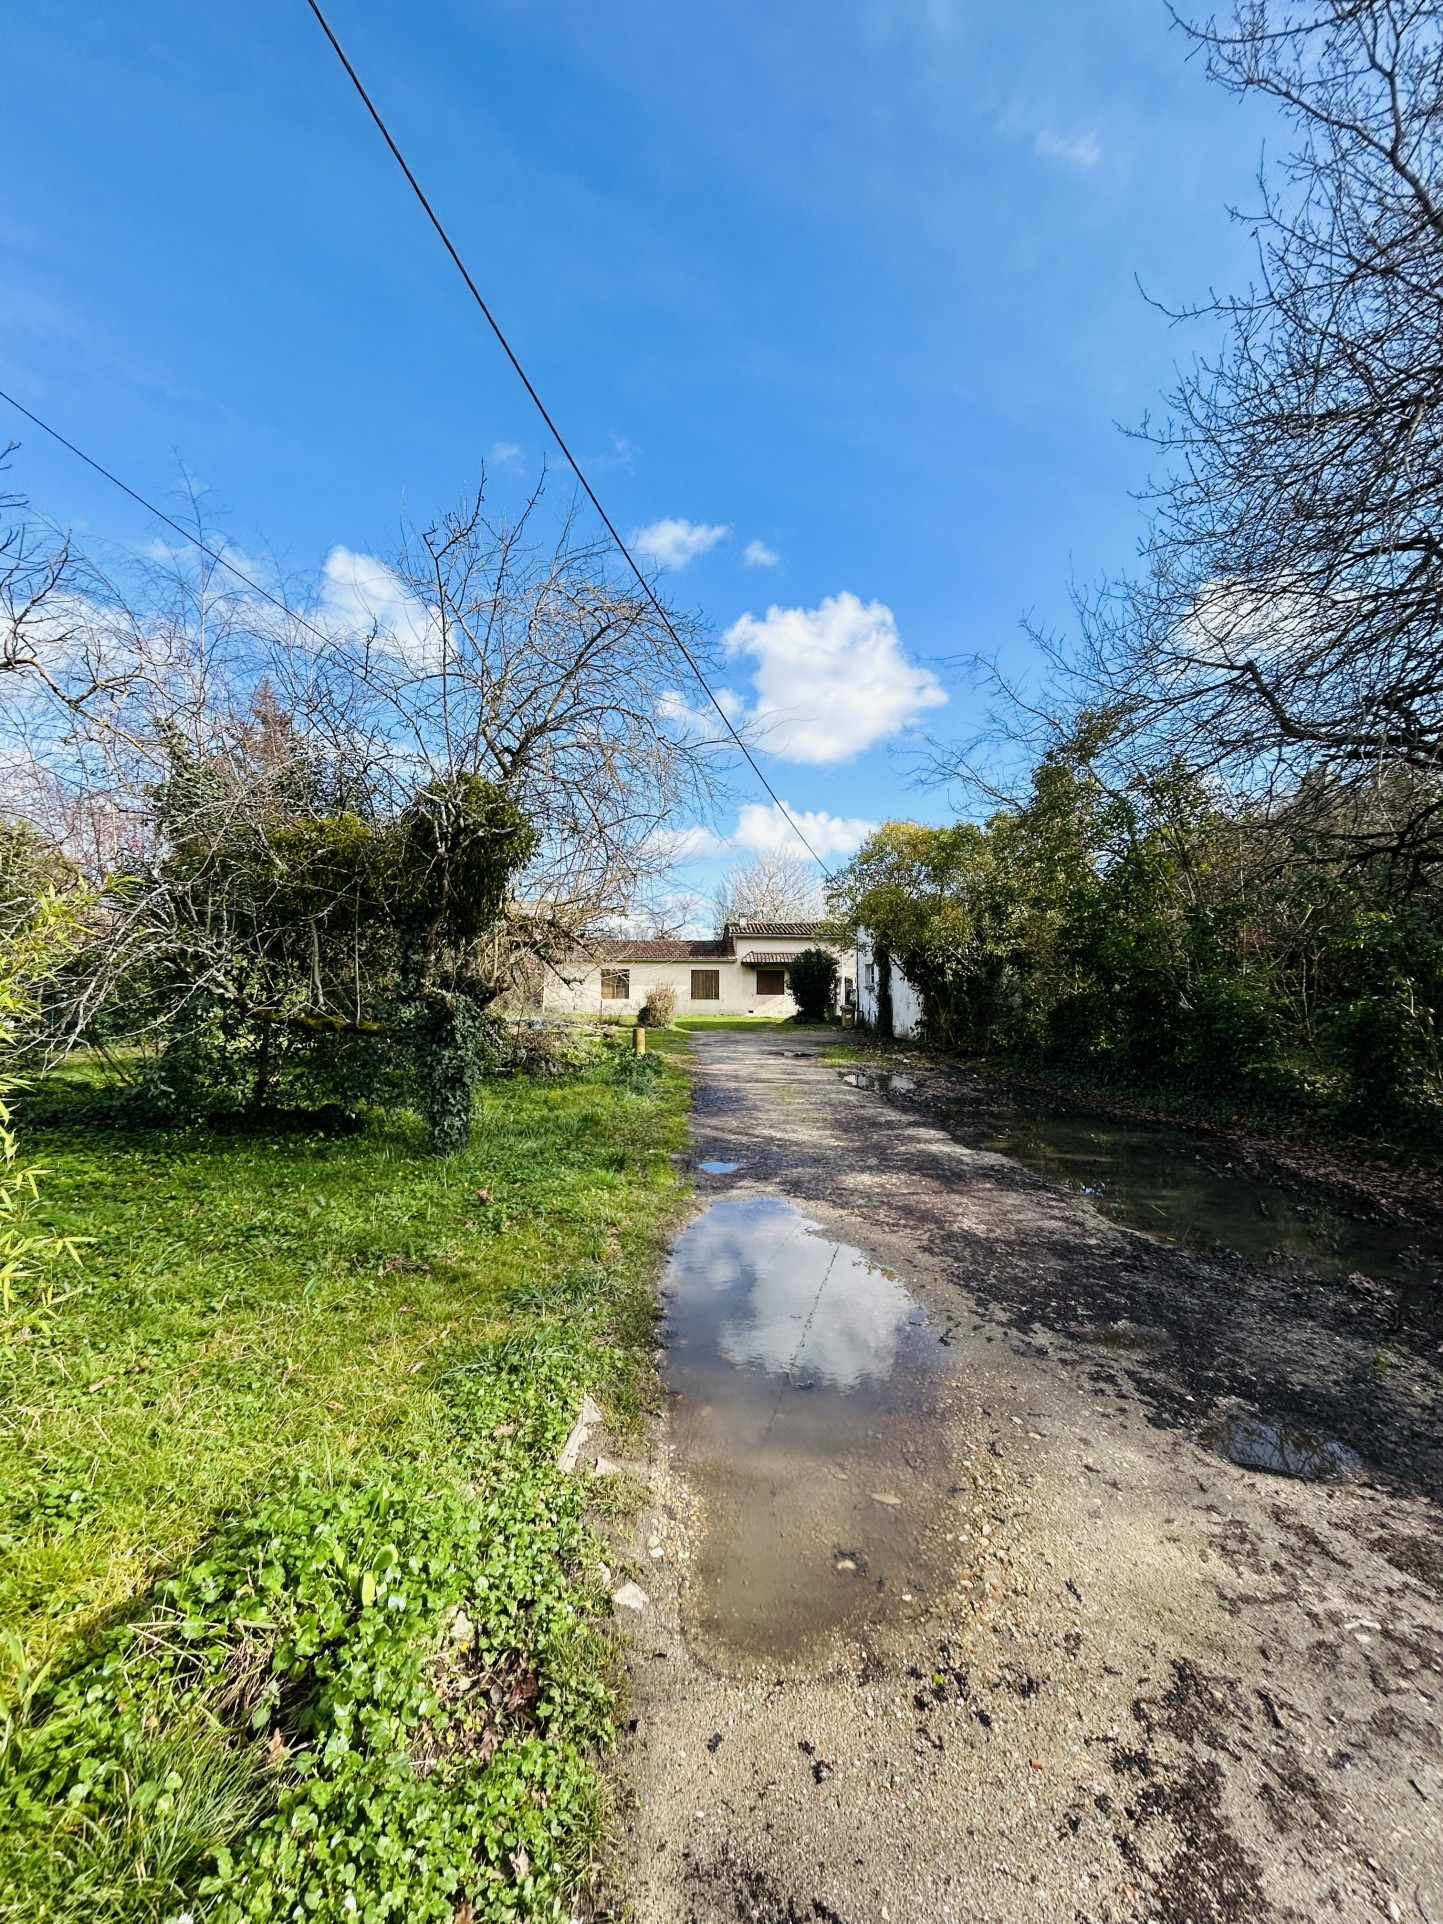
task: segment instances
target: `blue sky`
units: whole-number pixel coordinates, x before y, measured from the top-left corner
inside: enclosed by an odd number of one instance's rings
[[[1026,668],[1020,618],[1065,623],[1068,583],[1125,567],[1137,542],[1148,453],[1116,430],[1140,417],[1199,339],[1169,328],[1136,287],[1175,305],[1247,278],[1250,244],[1225,207],[1249,203],[1267,119],[1208,86],[1158,0],[1000,7],[971,0],[693,4],[587,0],[331,0],[330,16],[619,525],[646,530],[672,596],[731,639],[726,678],[746,711],[774,715],[768,777],[837,853],[858,833],[823,824],[945,814],[946,798],[908,784],[917,730],[966,737],[979,705],[955,658],[982,649]],[[490,454],[499,487],[518,487],[546,454],[544,437],[300,0],[250,0],[245,8],[52,0],[7,19],[7,111],[0,129],[0,382],[153,497],[171,501],[183,465],[238,543],[304,573],[337,551],[385,555],[404,512],[424,518],[464,492]],[[90,543],[140,544],[149,532],[139,511],[19,422],[11,482]],[[768,818],[730,811],[719,836],[766,840]]]

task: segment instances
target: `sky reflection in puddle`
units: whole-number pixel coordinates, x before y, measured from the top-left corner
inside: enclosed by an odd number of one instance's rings
[[[887,1617],[917,1613],[942,1581],[940,1531],[949,1471],[933,1405],[946,1355],[909,1292],[854,1248],[825,1239],[799,1210],[776,1197],[720,1200],[679,1238],[665,1281],[668,1386],[674,1394],[673,1429],[685,1473],[703,1499],[707,1525],[689,1576],[688,1611],[698,1643],[723,1662],[797,1657],[839,1628],[867,1632]]]
[[[840,1079],[844,1084],[858,1089],[881,1094],[905,1094],[914,1091],[917,1085],[915,1077],[894,1072],[876,1071],[852,1071],[841,1074]]]
[[[1017,1112],[1005,1125],[983,1133],[980,1146],[1005,1154],[1047,1178],[1087,1196],[1103,1214],[1130,1227],[1206,1251],[1221,1244],[1262,1269],[1304,1280],[1376,1279],[1391,1287],[1405,1316],[1427,1326],[1443,1321],[1443,1238],[1412,1225],[1375,1220],[1361,1206],[1356,1210],[1232,1163],[1228,1148],[1162,1125],[1093,1116],[1058,1105],[1038,1113]]]
[[[1208,1432],[1209,1437],[1229,1460],[1240,1467],[1311,1481],[1337,1479],[1361,1468],[1361,1458],[1345,1444],[1307,1431],[1276,1424],[1245,1414],[1230,1414]]]

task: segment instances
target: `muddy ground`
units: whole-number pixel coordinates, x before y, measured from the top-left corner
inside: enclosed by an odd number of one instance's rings
[[[1385,1307],[1346,1287],[1299,1290],[1227,1257],[1203,1258],[1112,1225],[1081,1200],[950,1134],[923,1107],[844,1085],[817,1038],[720,1032],[697,1037],[695,1156],[740,1163],[735,1175],[698,1178],[703,1196],[779,1195],[895,1275],[924,1309],[943,1365],[921,1434],[899,1445],[893,1485],[903,1504],[923,1505],[946,1579],[870,1624],[743,1659],[705,1635],[692,1570],[717,1549],[715,1505],[696,1484],[675,1412],[650,1464],[654,1500],[617,1556],[649,1601],[619,1612],[632,1675],[633,1727],[616,1757],[619,1844],[610,1902],[641,1924],[931,1924],[931,1920],[1289,1920],[1401,1918],[1443,1924],[1443,1358],[1435,1335],[1398,1328]],[[1363,1462],[1346,1481],[1306,1482],[1235,1468],[1216,1447],[1220,1424],[1241,1411],[1342,1440]]]

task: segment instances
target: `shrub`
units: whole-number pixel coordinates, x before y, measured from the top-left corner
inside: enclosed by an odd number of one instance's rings
[[[566,1075],[579,1071],[593,1061],[597,1053],[598,1039],[595,1032],[567,1023],[532,1017],[516,1020],[510,1027],[511,1066],[522,1074],[541,1077]]]
[[[676,1015],[677,993],[673,986],[659,983],[649,990],[640,1014],[640,1022],[646,1026],[662,1028],[671,1026]]]
[[[789,964],[789,982],[801,1020],[824,1021],[835,1000],[838,970],[834,956],[818,947],[801,951]]]
[[[35,1258],[60,1254],[78,1266],[80,1257],[72,1239],[32,1233],[29,1224],[31,1208],[38,1198],[36,1178],[41,1172],[22,1161],[7,1099],[17,1088],[16,1078],[8,1072],[19,1032],[36,1017],[37,985],[55,970],[74,944],[76,923],[74,906],[48,893],[26,907],[23,920],[10,916],[12,926],[0,936],[0,1348],[13,1339],[29,1340],[32,1325],[49,1316],[57,1301],[56,1285],[35,1275]]]

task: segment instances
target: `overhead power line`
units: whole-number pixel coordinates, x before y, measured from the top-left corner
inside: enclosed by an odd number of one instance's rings
[[[648,601],[755,776],[790,829],[825,874],[830,873],[767,778],[712,687],[696,657],[675,626],[655,590],[607,512],[518,357],[317,1],[305,0],[476,305],[585,494]]]
[[[0,398],[79,460],[105,479],[225,570],[263,600],[277,609],[328,647],[335,646],[335,637],[324,633],[249,575],[221,551],[214,548],[137,491],[6,391],[0,388]]]

